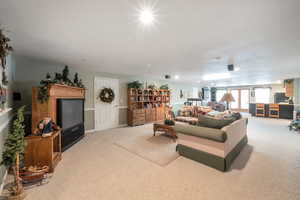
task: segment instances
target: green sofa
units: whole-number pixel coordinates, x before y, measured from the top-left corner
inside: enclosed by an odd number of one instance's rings
[[[178,140],[177,139],[178,144],[176,148],[180,155],[202,163],[212,167],[221,171],[227,171],[230,167],[235,158],[239,155],[240,152],[247,143],[247,118],[242,118],[226,126],[221,129],[217,129],[191,125],[187,123],[176,122],[174,129],[177,132]]]

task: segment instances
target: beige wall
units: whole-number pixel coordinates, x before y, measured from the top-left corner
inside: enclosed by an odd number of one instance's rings
[[[171,83],[166,81],[154,80],[148,80],[142,77],[131,76],[127,76],[104,73],[98,73],[87,71],[78,70],[70,67],[70,78],[74,79],[73,78],[75,73],[78,72],[80,78],[82,78],[83,82],[87,89],[86,91],[85,108],[85,125],[87,130],[95,129],[94,128],[94,78],[97,76],[104,77],[115,78],[119,79],[120,83],[120,96],[119,103],[120,107],[119,112],[119,124],[123,125],[127,123],[127,115],[126,111],[127,101],[127,83],[131,81],[138,80],[144,83],[155,84],[159,86],[163,84],[168,83],[172,91],[171,104],[180,104],[184,102],[188,96],[192,94],[192,87],[201,87],[198,85],[183,84],[175,83]],[[25,104],[29,105],[29,111],[31,104],[31,88],[39,85],[40,80],[45,78],[47,71],[53,77],[55,72],[61,72],[64,67],[63,64],[56,63],[19,56],[15,56],[16,64],[15,83],[13,89],[21,93],[22,101],[17,104]],[[180,90],[183,90],[185,95],[186,95],[184,99],[179,99]]]

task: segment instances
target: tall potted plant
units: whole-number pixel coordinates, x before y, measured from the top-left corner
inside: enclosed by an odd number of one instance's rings
[[[18,109],[16,118],[13,123],[12,129],[8,134],[7,138],[4,145],[4,151],[2,154],[2,160],[1,165],[5,165],[7,168],[11,168],[13,172],[14,178],[14,182],[12,186],[9,190],[10,190],[11,194],[8,199],[15,200],[19,200],[24,199],[25,195],[23,192],[23,188],[19,177],[20,153],[23,153],[25,148],[25,142],[24,137],[25,133],[24,128],[25,128],[23,124],[24,120],[24,116],[23,115],[25,106],[22,106],[22,107]]]

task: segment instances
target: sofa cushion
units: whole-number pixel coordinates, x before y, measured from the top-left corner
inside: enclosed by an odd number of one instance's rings
[[[219,142],[225,142],[227,138],[227,136],[225,132],[223,130],[210,128],[205,127],[195,126],[187,124],[181,123],[175,123],[174,130],[177,132],[192,136],[204,138],[213,140]]]
[[[211,128],[220,129],[230,124],[236,120],[237,119],[233,117],[221,119],[218,119],[211,117],[203,115],[200,115],[198,119],[199,119],[198,126],[206,127]]]

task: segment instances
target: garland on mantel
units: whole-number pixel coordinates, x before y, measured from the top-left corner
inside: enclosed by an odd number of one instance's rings
[[[52,84],[59,84],[64,85],[81,88],[85,88],[85,87],[82,82],[82,81],[83,80],[78,78],[78,73],[75,73],[74,78],[74,80],[72,81],[68,78],[69,74],[69,71],[68,66],[65,66],[65,67],[62,72],[62,74],[58,73],[55,73],[55,76],[53,80],[48,72],[45,80],[41,80],[40,83],[40,85],[38,91],[38,100],[42,103],[47,102],[49,98],[49,85]]]

